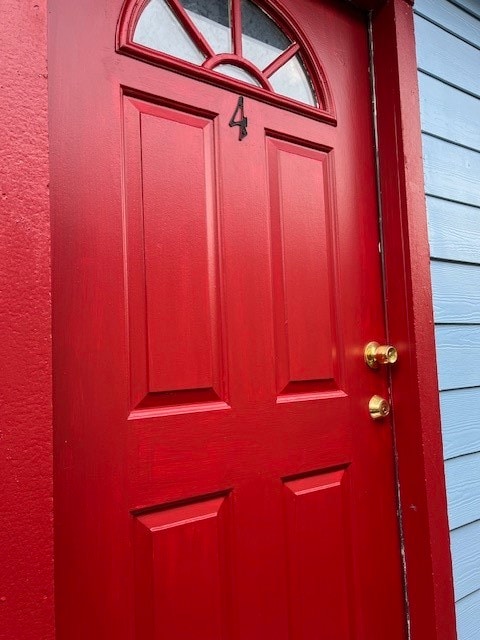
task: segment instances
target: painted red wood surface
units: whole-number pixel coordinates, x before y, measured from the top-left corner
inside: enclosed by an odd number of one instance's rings
[[[389,337],[398,346],[400,355],[398,366],[392,372],[395,429],[406,563],[411,632],[413,640],[432,638],[456,640],[456,629],[439,404],[430,274],[430,262],[424,190],[417,71],[412,8],[403,0],[392,0],[373,15],[373,35],[379,134],[380,178],[384,225],[387,309]]]
[[[369,340],[385,340],[377,215],[367,36],[365,17],[350,7],[299,0],[283,1],[321,59],[334,96],[338,126],[253,97],[244,98],[249,135],[240,143],[237,130],[227,127],[243,85],[233,91],[114,53],[111,43],[122,4],[116,0],[99,12],[95,0],[74,4],[52,0],[52,148],[54,247],[57,550],[57,627],[59,640],[158,638],[310,639],[316,637],[402,640],[406,638],[391,425],[371,421],[367,402],[372,394],[388,395],[386,372],[366,368],[362,349]]]
[[[147,6],[149,0],[139,0],[139,2],[125,2],[117,26],[117,50],[127,55],[178,71],[187,75],[194,75],[206,82],[228,87],[235,92],[238,81],[222,73],[211,75],[210,70],[222,64],[232,64],[244,70],[258,82],[259,86],[249,83],[243,86],[242,91],[263,101],[266,89],[270,103],[292,109],[292,99],[274,92],[271,82],[272,75],[299,51],[303,51],[302,61],[310,75],[309,80],[316,93],[317,107],[301,102],[294,103],[295,112],[299,111],[330,122],[335,122],[335,108],[328,81],[314,47],[305,36],[301,25],[292,21],[292,16],[284,10],[281,19],[283,32],[291,39],[292,44],[262,71],[243,55],[242,34],[242,0],[231,0],[231,23],[233,52],[215,54],[203,35],[189,18],[180,0],[170,0],[171,7],[198,49],[207,58],[201,66],[193,66],[188,61],[166,54],[159,56],[157,51],[136,42],[132,37],[138,20],[143,8]],[[270,15],[275,6],[279,9],[282,5],[276,0],[256,0],[257,5]]]
[[[54,633],[53,606],[53,564],[51,332],[50,275],[50,232],[47,95],[47,0],[26,3],[21,0],[3,0],[0,4],[0,38],[2,53],[0,57],[1,94],[0,113],[0,396],[0,640],[52,640]]]

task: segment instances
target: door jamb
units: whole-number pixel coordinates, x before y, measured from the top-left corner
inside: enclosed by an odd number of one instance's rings
[[[456,625],[450,544],[437,376],[429,250],[424,184],[418,84],[412,0],[358,0],[362,7],[370,11],[373,56],[378,144],[380,205],[382,210],[386,308],[389,341],[399,349],[399,360],[392,372],[392,393],[398,478],[407,591],[409,637],[413,640],[456,640]]]

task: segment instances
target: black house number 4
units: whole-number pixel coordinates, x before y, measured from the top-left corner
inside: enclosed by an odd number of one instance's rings
[[[248,126],[248,119],[245,115],[244,108],[244,97],[239,97],[237,105],[235,110],[229,123],[230,127],[239,126],[239,141],[242,141],[248,134],[247,128]]]

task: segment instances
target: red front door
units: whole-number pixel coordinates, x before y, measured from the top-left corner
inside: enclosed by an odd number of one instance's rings
[[[366,25],[364,17],[343,3],[288,0],[272,4],[287,12],[323,66],[335,105],[337,122],[245,84],[214,80],[214,71],[193,72],[154,65],[115,52],[114,37],[122,2],[52,0],[51,32],[52,132],[52,190],[54,221],[57,632],[59,640],[218,640],[402,640],[406,639],[391,423],[373,421],[367,407],[372,394],[388,397],[387,374],[367,368],[362,354],[366,342],[385,340]]]

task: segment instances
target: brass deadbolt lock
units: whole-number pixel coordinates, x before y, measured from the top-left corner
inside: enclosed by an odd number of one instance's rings
[[[398,353],[396,348],[390,345],[381,345],[376,342],[370,342],[365,346],[364,355],[365,361],[368,366],[373,369],[377,369],[381,365],[392,365],[398,360]]]
[[[385,399],[377,395],[373,395],[369,402],[369,410],[371,417],[375,420],[379,420],[384,418],[388,416],[390,412],[390,403]]]

